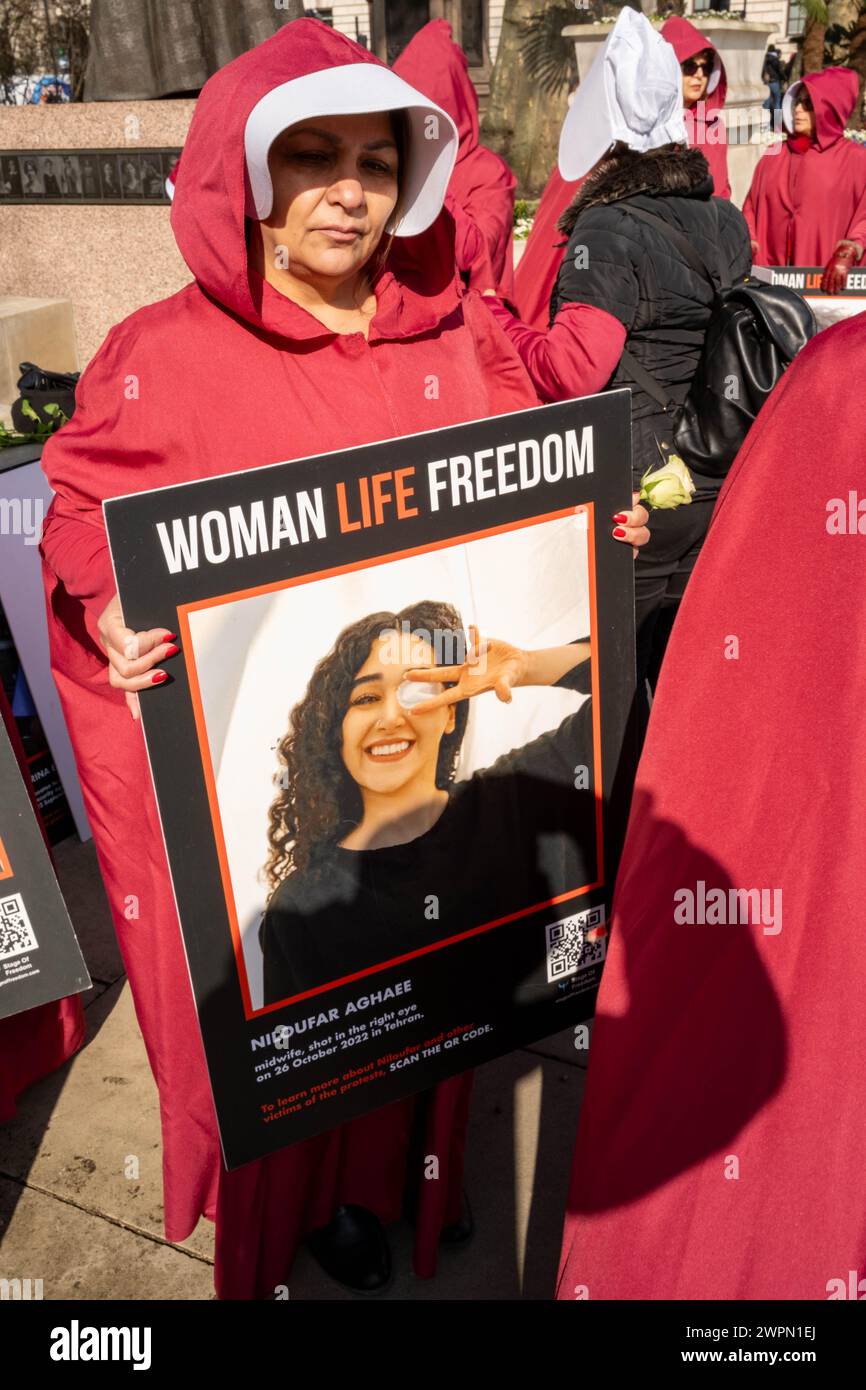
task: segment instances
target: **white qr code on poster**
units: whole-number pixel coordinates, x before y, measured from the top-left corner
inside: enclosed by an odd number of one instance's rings
[[[605,921],[605,906],[601,905],[572,915],[546,927],[547,959],[547,982],[553,983],[603,962],[606,955],[607,935],[602,936],[596,940],[586,940],[589,933],[602,926]]]
[[[14,894],[0,899],[0,960],[7,960],[39,947],[21,895]]]

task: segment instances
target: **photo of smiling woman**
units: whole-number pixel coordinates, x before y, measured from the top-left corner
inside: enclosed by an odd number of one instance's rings
[[[266,872],[270,895],[258,934],[264,957],[264,1003],[271,1004],[393,960],[581,887],[594,879],[596,851],[591,702],[586,699],[555,728],[506,753],[461,781],[457,773],[470,702],[484,696],[510,704],[514,688],[538,685],[588,692],[590,646],[587,640],[531,651],[465,629],[454,605],[425,600],[397,612],[376,612],[347,626],[318,665],[278,747],[281,789],[270,807]],[[445,665],[436,659],[444,653],[457,658]],[[574,775],[579,767],[590,770],[589,778]]]

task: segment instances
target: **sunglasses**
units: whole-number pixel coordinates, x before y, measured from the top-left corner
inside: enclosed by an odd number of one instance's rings
[[[709,77],[712,73],[713,67],[712,61],[700,59],[700,60],[691,59],[684,61],[681,65],[681,69],[684,75],[691,76],[701,72]]]

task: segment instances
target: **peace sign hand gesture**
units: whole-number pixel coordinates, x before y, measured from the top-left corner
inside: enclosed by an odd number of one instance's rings
[[[520,684],[528,669],[529,657],[525,651],[497,638],[480,638],[477,627],[469,625],[469,648],[466,661],[459,665],[418,668],[405,672],[405,680],[423,682],[456,682],[440,694],[413,706],[412,714],[424,714],[492,690],[500,701],[510,703],[512,699],[512,689]]]

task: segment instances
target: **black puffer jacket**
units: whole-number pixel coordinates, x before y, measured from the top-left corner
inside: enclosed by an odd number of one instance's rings
[[[617,317],[627,329],[626,348],[644,368],[666,388],[678,404],[684,400],[699,359],[713,299],[707,278],[697,273],[663,234],[629,213],[629,204],[655,214],[683,233],[707,263],[718,283],[723,268],[730,284],[748,274],[751,268],[750,238],[744,217],[730,202],[712,196],[713,184],[704,155],[697,149],[670,148],[641,155],[630,152],[611,158],[586,180],[558,225],[570,237],[551,300],[551,324],[559,309],[569,302],[593,305]],[[608,387],[632,387],[633,459],[635,480],[647,469],[661,466],[656,442],[671,443],[671,417],[627,375],[620,363]],[[699,496],[717,493],[721,481],[693,473]]]

